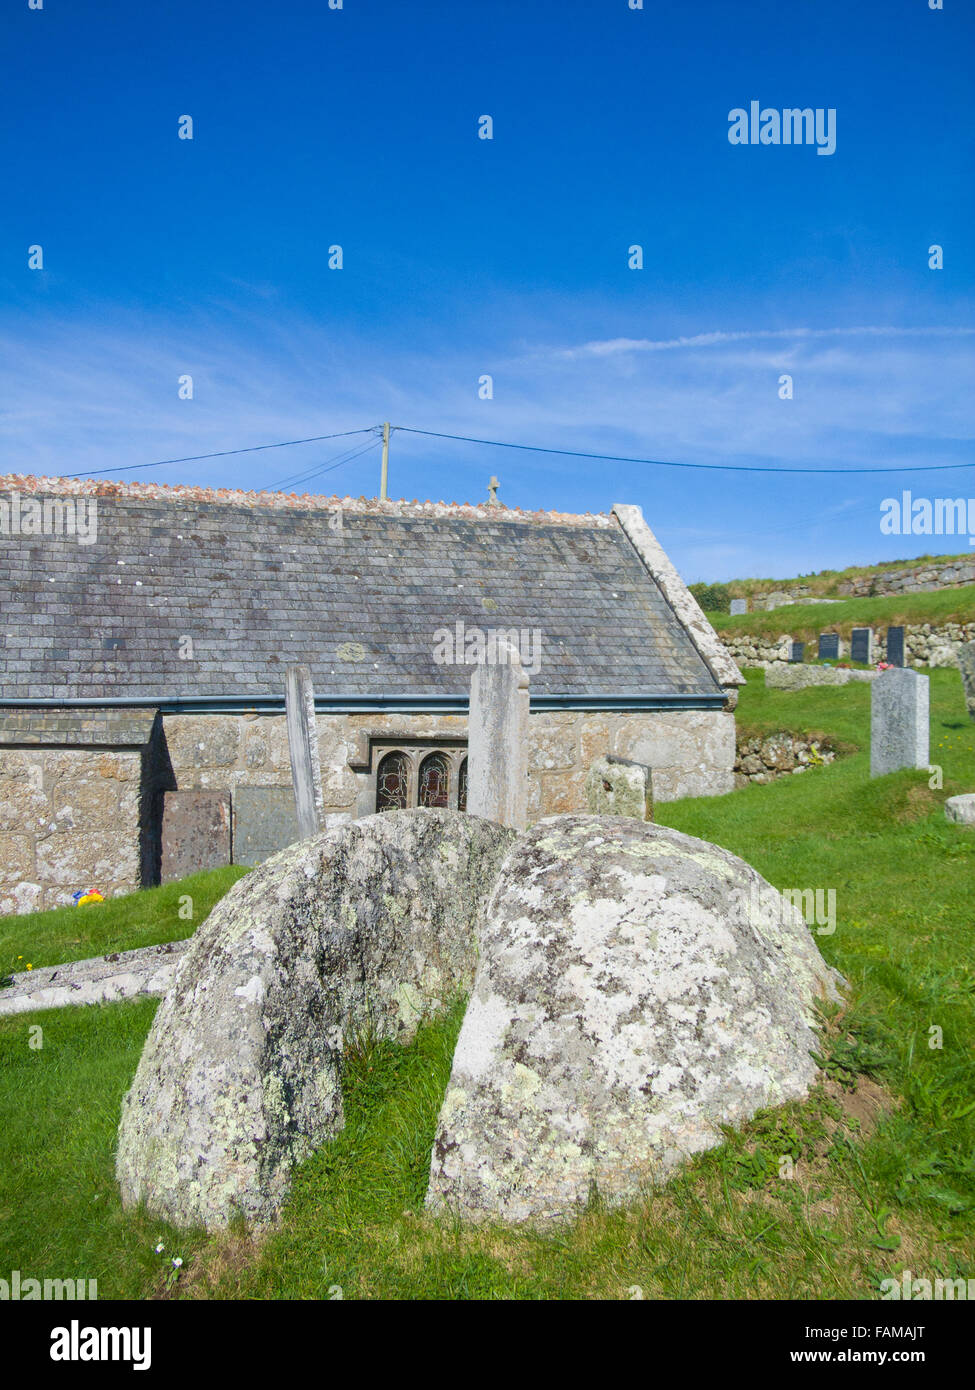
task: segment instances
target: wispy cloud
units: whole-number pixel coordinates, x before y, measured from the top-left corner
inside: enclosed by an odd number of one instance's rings
[[[822,328],[760,329],[733,331],[715,331],[668,339],[620,338],[591,341],[578,346],[555,350],[556,354],[570,360],[585,357],[605,357],[623,354],[705,348],[727,344],[770,339],[795,342],[819,339],[853,337],[899,338],[968,337],[975,336],[975,327],[906,327],[869,325],[864,326]]]
[[[161,311],[135,319],[106,311],[84,323],[56,319],[0,324],[0,467],[4,472],[79,473],[375,425],[382,421],[477,437],[640,458],[780,467],[914,467],[963,461],[975,428],[975,401],[970,390],[975,329],[881,327],[721,330],[668,338],[594,338],[576,347],[556,313],[535,318],[531,340],[515,314],[507,338],[503,325],[444,333],[438,345],[338,329],[252,303],[246,313],[212,305],[180,318]],[[394,437],[393,495],[479,500],[492,470],[502,476],[502,499],[513,505],[603,510],[615,499],[638,501],[690,579],[746,571],[781,573],[881,555],[875,515],[885,480],[705,474],[487,449],[403,434]],[[265,487],[326,464],[358,441],[336,442],[130,474],[162,481]],[[304,490],[375,492],[378,470],[373,452],[318,477],[286,484]],[[780,400],[777,382],[784,371],[794,377],[794,399]],[[478,399],[478,380],[486,373],[494,378],[494,399]],[[178,377],[193,375],[194,400],[178,399]]]

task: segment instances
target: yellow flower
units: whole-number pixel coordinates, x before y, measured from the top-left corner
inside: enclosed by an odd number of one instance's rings
[[[32,970],[32,964],[28,962],[26,966],[27,971]]]

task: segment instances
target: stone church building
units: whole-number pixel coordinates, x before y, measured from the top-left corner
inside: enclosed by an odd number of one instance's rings
[[[488,659],[499,635],[517,643],[530,676],[529,818],[586,809],[585,777],[594,759],[608,753],[648,767],[654,800],[722,793],[732,790],[738,671],[635,506],[616,505],[608,515],[529,513],[494,505],[412,503],[9,476],[0,482],[0,913],[21,912],[69,903],[76,890],[96,887],[110,896],[227,862],[258,863],[297,835],[284,712],[285,671],[294,662],[312,668],[327,817],[348,818],[402,805],[466,807],[466,711],[473,660]]]

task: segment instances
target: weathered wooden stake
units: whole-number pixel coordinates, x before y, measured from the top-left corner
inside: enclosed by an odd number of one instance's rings
[[[315,715],[314,695],[310,667],[303,665],[288,666],[286,681],[286,717],[290,757],[300,839],[305,839],[317,833],[324,825],[324,804]]]

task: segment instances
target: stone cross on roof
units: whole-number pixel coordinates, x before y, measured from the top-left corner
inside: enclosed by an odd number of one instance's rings
[[[499,481],[495,475],[492,475],[488,483],[489,494],[488,505],[498,506],[497,491],[499,485]]]

